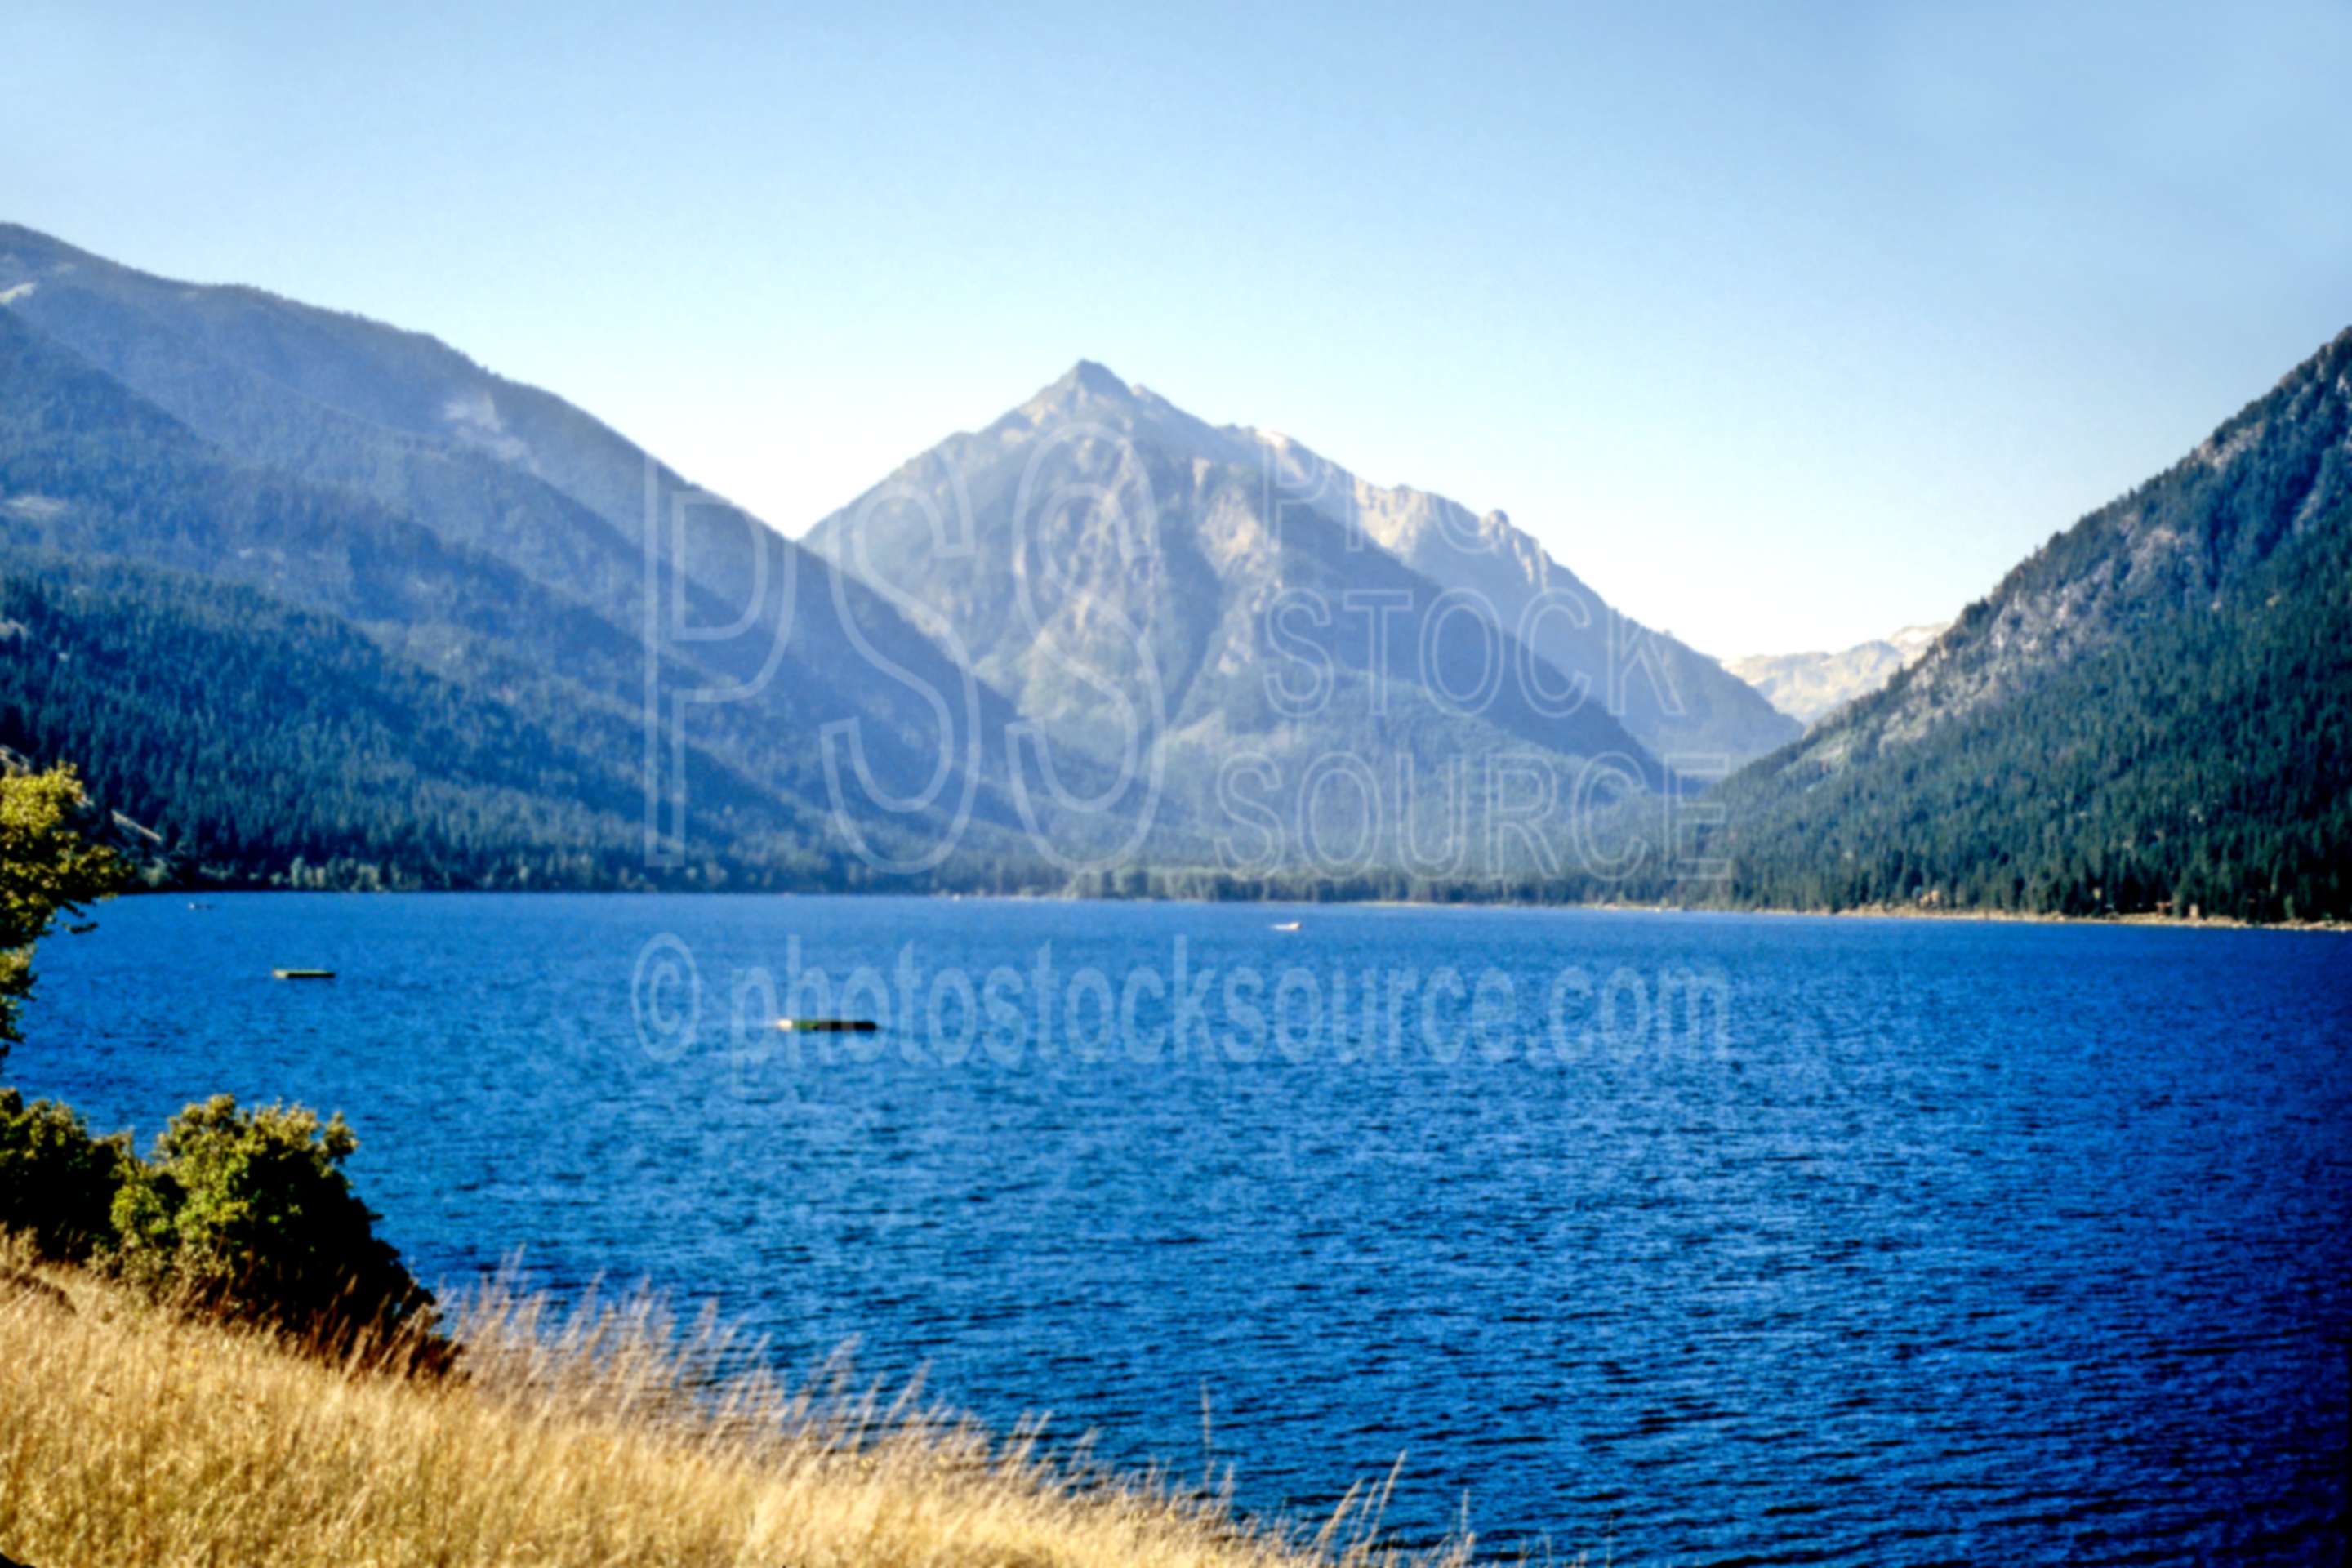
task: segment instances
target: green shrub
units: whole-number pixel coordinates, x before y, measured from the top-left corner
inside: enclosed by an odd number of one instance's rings
[[[433,1297],[414,1280],[391,1247],[373,1233],[374,1216],[356,1196],[341,1167],[359,1142],[339,1115],[322,1123],[310,1110],[274,1105],[241,1111],[230,1096],[186,1107],[158,1140],[152,1161],[129,1166],[112,1205],[115,1267],[123,1277],[156,1294],[228,1317],[278,1327],[327,1353],[342,1354],[369,1345],[438,1346]]]
[[[125,871],[118,856],[94,837],[102,826],[71,768],[55,767],[43,773],[13,773],[13,753],[0,756],[0,1064],[5,1064],[9,1046],[19,1039],[16,1015],[33,989],[32,949],[61,915],[69,921],[87,902],[110,896],[122,885]]]
[[[92,1139],[82,1118],[68,1107],[43,1100],[27,1103],[16,1089],[0,1089],[0,1229],[27,1234],[38,1256],[52,1261],[84,1262],[112,1237],[111,1207],[131,1159],[127,1135]]]

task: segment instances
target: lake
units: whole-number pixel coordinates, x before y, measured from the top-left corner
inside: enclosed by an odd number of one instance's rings
[[[1243,1506],[1312,1516],[1404,1456],[1388,1522],[1411,1541],[1468,1521],[1497,1552],[1528,1544],[1622,1563],[2336,1561],[2346,1502],[2352,1221],[2352,938],[2312,933],[1616,912],[737,897],[254,895],[126,900],[102,908],[97,933],[49,941],[10,1077],[148,1141],[181,1103],[219,1090],[342,1110],[363,1138],[353,1176],[420,1277],[461,1287],[520,1247],[534,1277],[567,1292],[598,1276],[717,1302],[802,1368],[854,1335],[866,1372],[905,1376],[1002,1428],[1034,1410],[1119,1464],[1230,1465]],[[781,1033],[776,1017],[856,1014],[885,1026],[870,1036]],[[274,981],[285,966],[333,968],[332,982]]]

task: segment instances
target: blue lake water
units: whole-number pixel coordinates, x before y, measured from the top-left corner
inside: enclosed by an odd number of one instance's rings
[[[744,1320],[799,1367],[855,1335],[866,1371],[928,1373],[931,1392],[1003,1427],[1028,1410],[1100,1435],[1104,1458],[1200,1470],[1204,1441],[1247,1508],[1312,1515],[1405,1455],[1389,1523],[1413,1540],[1467,1520],[1496,1551],[1529,1542],[1619,1563],[2335,1562],[2342,1545],[2352,1283],[2352,939],[2316,934],[1588,912],[823,899],[285,895],[121,900],[91,935],[52,940],[11,1078],[148,1139],[182,1102],[218,1090],[343,1110],[365,1141],[352,1169],[389,1236],[427,1279],[462,1285],[517,1249],[553,1286],[641,1279]],[[867,1037],[782,1035],[777,1015],[856,1011],[889,1026]],[[289,965],[335,968],[333,983],[273,981]]]

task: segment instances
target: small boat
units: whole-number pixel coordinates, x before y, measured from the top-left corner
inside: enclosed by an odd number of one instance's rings
[[[780,1030],[793,1032],[829,1032],[868,1033],[876,1031],[878,1026],[873,1020],[839,1018],[788,1018],[777,1019],[776,1027]]]
[[[1295,921],[1289,922],[1276,923],[1271,926],[1272,930],[1278,932],[1296,932],[1301,930],[1301,922]]]
[[[336,978],[336,972],[329,969],[303,968],[275,968],[272,973],[275,978],[282,980],[331,980]]]

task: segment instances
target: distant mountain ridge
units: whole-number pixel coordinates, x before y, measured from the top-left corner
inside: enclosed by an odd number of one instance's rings
[[[1808,727],[1847,704],[1883,688],[1897,672],[1922,658],[1952,623],[1941,622],[1904,627],[1886,637],[1869,640],[1837,652],[1815,651],[1790,654],[1749,656],[1727,661],[1724,668],[1763,695],[1780,710]]]
[[[1279,491],[1362,530],[1373,542],[1443,587],[1475,595],[1542,659],[1587,688],[1628,731],[1659,759],[1718,759],[1736,766],[1794,739],[1799,729],[1712,658],[1622,616],[1499,510],[1477,515],[1447,498],[1411,488],[1374,486],[1286,437],[1234,426],[1232,433],[1258,446]]]

